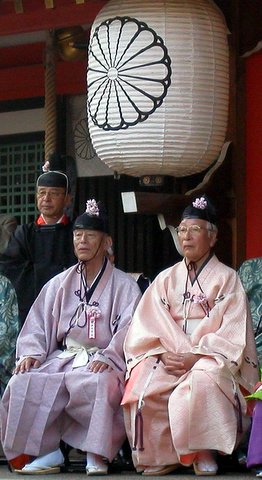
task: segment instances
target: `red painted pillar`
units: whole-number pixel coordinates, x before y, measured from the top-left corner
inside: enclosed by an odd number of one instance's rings
[[[246,59],[246,101],[247,105],[246,122],[246,194],[247,206],[246,211],[247,219],[247,241],[246,258],[258,257],[262,256],[262,50],[252,55]]]

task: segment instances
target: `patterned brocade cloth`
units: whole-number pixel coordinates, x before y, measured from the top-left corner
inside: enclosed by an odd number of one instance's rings
[[[198,281],[188,282],[187,267],[183,261],[160,273],[144,294],[136,311],[127,335],[124,348],[127,362],[128,380],[122,404],[124,408],[125,422],[129,440],[133,448],[133,460],[137,469],[143,469],[144,465],[156,466],[177,464],[190,465],[197,451],[206,449],[219,451],[228,454],[232,453],[241,434],[242,422],[246,419],[247,405],[243,393],[251,392],[258,379],[257,357],[252,326],[246,295],[236,272],[220,262],[214,255],[202,268],[198,276]],[[178,353],[190,352],[202,356],[188,372],[180,377],[167,374],[161,361],[157,361],[158,355],[167,351]],[[205,312],[200,303],[193,301],[204,293],[211,311]],[[192,299],[186,306],[185,316],[185,298]],[[192,319],[192,327],[188,328]]]
[[[262,364],[262,295],[262,257],[248,259],[243,262],[238,271],[241,281],[247,295],[249,302],[251,312],[253,327],[255,333],[256,349],[257,347],[258,359],[261,366]]]
[[[2,275],[0,275],[0,392],[1,396],[12,374],[15,363],[15,355],[16,341],[19,331],[18,308],[15,291],[10,281]]]

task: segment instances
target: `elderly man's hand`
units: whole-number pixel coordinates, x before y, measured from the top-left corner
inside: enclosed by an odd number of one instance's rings
[[[32,368],[39,368],[40,364],[39,360],[37,360],[31,357],[26,357],[16,366],[13,372],[13,374],[15,374],[27,372]]]
[[[179,377],[186,373],[186,372],[190,370],[200,357],[200,355],[196,355],[191,353],[182,353],[178,354],[170,352],[167,352],[160,355],[160,360],[164,363],[164,367],[167,373],[171,375],[174,375]]]
[[[113,369],[110,366],[104,362],[96,360],[91,362],[88,368],[91,372],[96,373],[100,373],[107,369],[110,371]]]

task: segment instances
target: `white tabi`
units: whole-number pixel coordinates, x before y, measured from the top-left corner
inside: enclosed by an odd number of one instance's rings
[[[115,457],[125,438],[125,433],[122,410],[120,406],[124,383],[125,367],[123,356],[123,341],[129,324],[141,294],[136,282],[131,276],[115,268],[108,260],[106,268],[87,305],[80,304],[79,295],[80,276],[77,264],[52,279],[44,286],[32,307],[18,339],[17,348],[18,360],[28,355],[40,361],[41,367],[12,376],[3,396],[1,407],[1,421],[2,425],[1,438],[7,459],[11,459],[23,453],[34,456],[43,455],[58,448],[61,439],[73,447],[85,451],[97,453],[111,460]],[[113,368],[99,373],[89,372],[88,367],[89,362],[94,359],[103,361]],[[91,309],[100,311],[98,316],[90,314]],[[67,350],[62,351],[61,346],[66,339]],[[73,319],[78,306],[80,314]]]

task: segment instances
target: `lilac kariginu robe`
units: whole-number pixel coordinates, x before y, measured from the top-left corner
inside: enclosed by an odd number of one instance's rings
[[[58,448],[60,439],[75,448],[99,454],[112,460],[121,446],[125,437],[125,433],[122,412],[120,405],[125,371],[125,363],[123,357],[123,342],[127,328],[141,295],[136,282],[131,276],[115,268],[108,261],[105,270],[89,302],[99,308],[100,315],[91,326],[91,317],[86,321],[90,307],[83,311],[75,324],[72,318],[79,304],[80,275],[76,266],[71,267],[51,280],[44,286],[32,307],[17,342],[17,357],[32,356],[40,361],[40,367],[21,374],[14,375],[9,382],[2,399],[1,410],[1,439],[7,459],[11,459],[23,453],[34,456],[43,455]],[[100,373],[93,373],[88,370],[89,359],[103,360],[113,369]],[[61,345],[69,328],[70,322],[75,326],[69,330],[67,337],[68,349],[62,352]]]

